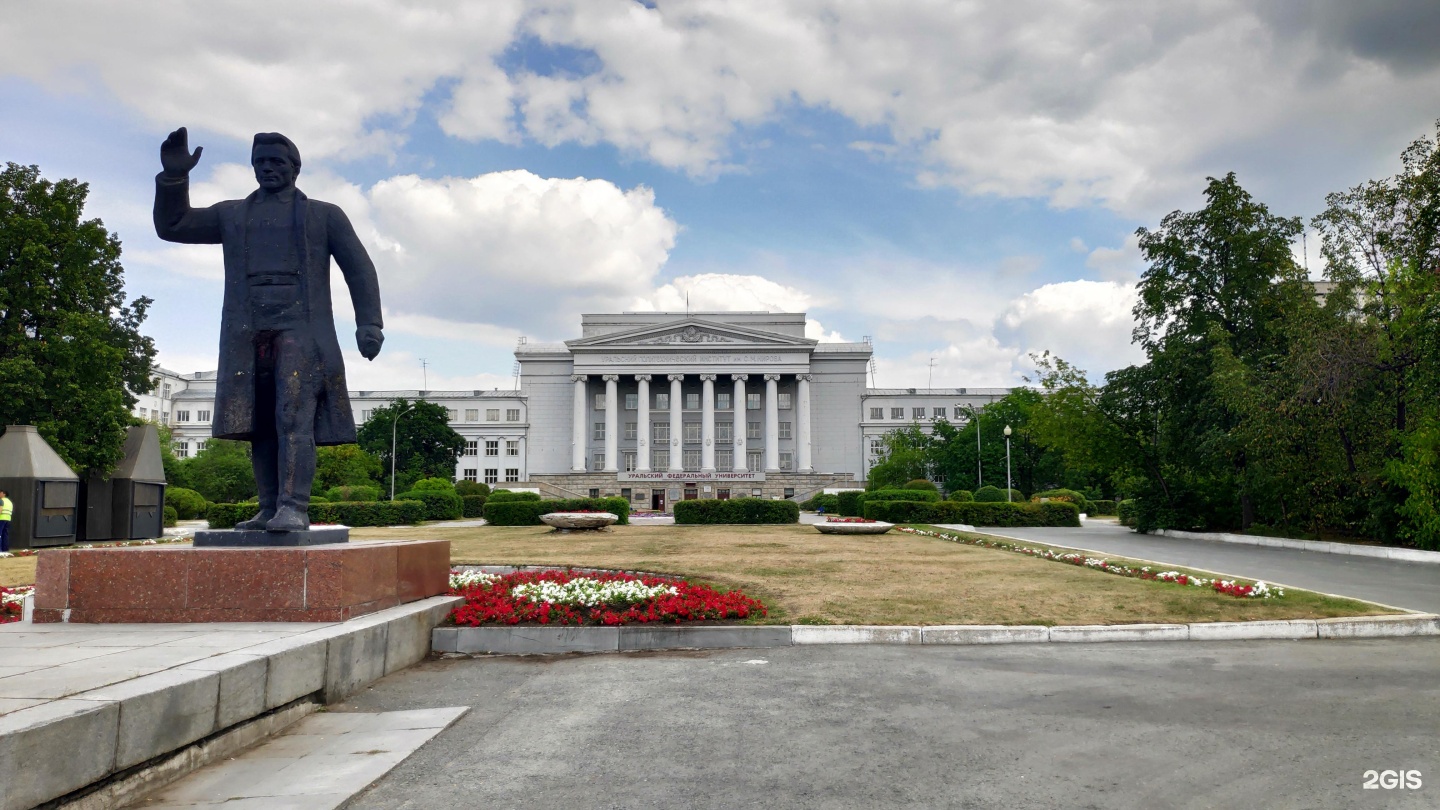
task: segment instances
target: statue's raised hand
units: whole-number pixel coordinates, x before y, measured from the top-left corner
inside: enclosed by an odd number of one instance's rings
[[[203,147],[197,147],[192,155],[188,147],[188,135],[185,126],[171,132],[161,146],[161,160],[164,174],[169,177],[176,178],[186,177],[198,162],[203,151]]]

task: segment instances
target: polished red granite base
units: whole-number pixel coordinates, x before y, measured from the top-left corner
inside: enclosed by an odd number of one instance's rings
[[[175,546],[48,550],[38,554],[34,621],[84,623],[257,622],[274,621],[303,622],[339,621],[448,592],[449,541],[355,543],[294,548],[199,548]]]

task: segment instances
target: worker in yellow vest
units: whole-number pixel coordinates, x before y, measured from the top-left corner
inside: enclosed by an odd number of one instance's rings
[[[8,493],[4,490],[0,490],[0,552],[8,552],[8,540],[9,528],[13,513],[13,503],[8,497]]]

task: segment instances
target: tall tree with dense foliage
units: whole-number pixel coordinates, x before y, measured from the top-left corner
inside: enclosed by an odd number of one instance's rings
[[[388,470],[384,469],[379,458],[367,452],[355,444],[345,444],[317,448],[317,464],[313,487],[318,492],[341,486],[377,486]]]
[[[98,219],[82,220],[88,185],[68,178],[53,183],[41,177],[38,167],[7,163],[0,173],[0,420],[0,424],[33,424],[65,461],[78,471],[109,471],[120,458],[136,392],[149,391],[155,351],[152,340],[139,333],[151,300],[142,296],[126,303],[120,242]]]
[[[437,476],[453,481],[456,464],[465,446],[465,439],[449,427],[447,410],[443,406],[422,400],[411,402],[398,398],[387,406],[375,410],[371,418],[358,431],[359,446],[366,452],[378,458],[383,466],[383,481],[388,491],[390,481],[392,428],[395,436],[396,493],[401,492],[420,479]]]
[[[256,496],[258,490],[254,476],[249,444],[245,442],[216,439],[209,439],[204,449],[191,458],[182,460],[183,477],[191,488],[198,492],[208,501],[220,503],[234,503],[243,502]]]

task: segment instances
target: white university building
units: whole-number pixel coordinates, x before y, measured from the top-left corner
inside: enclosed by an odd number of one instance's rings
[[[871,344],[820,342],[804,337],[805,313],[728,312],[683,314],[646,312],[582,316],[580,337],[558,344],[521,343],[517,348],[518,391],[350,391],[357,425],[395,398],[422,399],[446,407],[451,425],[467,442],[455,478],[536,490],[556,497],[626,496],[636,508],[665,509],[678,499],[752,497],[806,499],[820,490],[858,487],[879,457],[884,434],[915,423],[927,432],[937,419],[963,424],[975,410],[1009,393],[1008,388],[882,389],[866,387],[872,359]],[[171,426],[176,454],[185,457],[203,449],[213,408],[215,372],[177,374],[161,369],[153,393],[140,396],[135,415]]]

